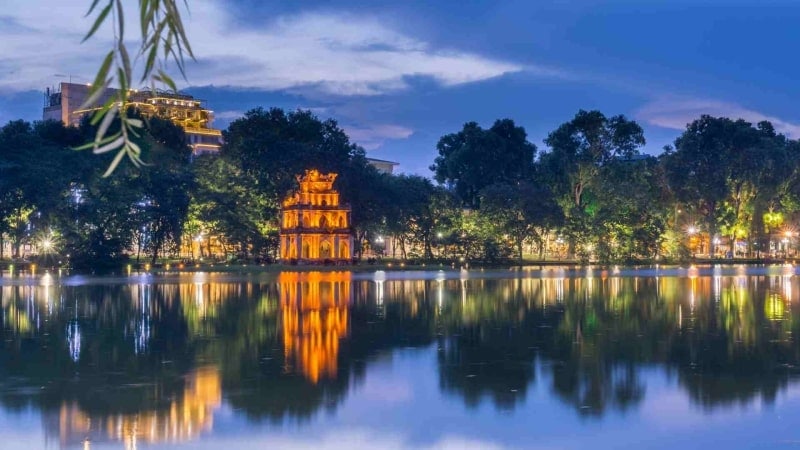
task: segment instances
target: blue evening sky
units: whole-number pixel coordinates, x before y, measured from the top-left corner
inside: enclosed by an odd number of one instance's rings
[[[465,122],[476,121],[487,127],[498,118],[510,118],[526,128],[530,140],[543,150],[546,134],[582,109],[598,109],[607,115],[625,114],[646,128],[647,152],[657,154],[678,135],[685,124],[703,113],[772,121],[778,130],[794,138],[800,138],[800,111],[795,107],[800,89],[795,77],[799,67],[794,51],[800,40],[800,3],[785,1],[687,1],[556,1],[319,1],[285,2],[208,0],[191,2],[191,15],[186,18],[198,60],[190,66],[186,90],[206,100],[217,116],[216,126],[223,127],[252,107],[311,108],[320,118],[334,118],[372,157],[398,161],[400,171],[425,175],[436,154],[435,143],[443,134],[458,131]],[[89,20],[81,18],[88,0],[77,7],[53,0],[13,1],[0,15],[0,42],[4,42],[0,65],[0,121],[41,118],[42,90],[72,76],[74,81],[89,82],[107,42],[100,39],[78,46]]]

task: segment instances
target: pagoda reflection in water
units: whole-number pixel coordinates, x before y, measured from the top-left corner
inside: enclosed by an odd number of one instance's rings
[[[335,378],[337,374],[339,346],[339,340],[348,334],[348,306],[351,300],[351,276],[349,272],[310,272],[306,273],[282,272],[278,279],[282,314],[284,350],[286,364],[285,371],[302,373],[311,383],[316,383],[322,378]]]

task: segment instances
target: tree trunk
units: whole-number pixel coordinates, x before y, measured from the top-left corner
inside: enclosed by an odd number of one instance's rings
[[[400,245],[401,257],[404,261],[406,259],[406,255],[405,238],[403,237],[397,238],[396,236],[395,241],[399,242]],[[393,258],[394,256],[394,245],[393,247]]]
[[[708,238],[708,257],[713,258],[715,254],[716,247],[714,243],[714,236],[716,232],[716,226],[715,221],[713,215],[708,219],[708,231],[709,229]]]
[[[423,236],[423,241],[425,256],[426,259],[432,259],[433,257],[431,240],[429,236],[427,235]],[[2,257],[2,253],[0,251],[0,257]]]
[[[749,239],[749,248],[750,256],[753,256],[753,240],[757,246],[756,257],[760,257],[760,252],[763,241],[764,241],[765,229],[763,217],[767,209],[765,205],[761,201],[757,200],[754,203],[754,207]]]
[[[547,255],[546,250],[549,243],[549,233],[544,235],[544,239],[540,239],[539,242],[539,259],[543,261],[546,261]]]

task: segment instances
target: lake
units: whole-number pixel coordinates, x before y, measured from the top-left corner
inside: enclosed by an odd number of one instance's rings
[[[800,447],[800,279],[794,266],[707,266],[697,267],[602,268],[530,267],[515,270],[394,272],[171,273],[106,276],[4,274],[0,276],[0,449],[63,449],[424,449],[793,448]]]

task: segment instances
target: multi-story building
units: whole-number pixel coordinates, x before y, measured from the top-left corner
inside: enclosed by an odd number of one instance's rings
[[[222,141],[221,131],[212,127],[213,111],[203,107],[203,102],[189,95],[159,90],[132,90],[129,95],[129,106],[136,107],[145,117],[157,117],[170,120],[185,131],[188,143],[192,148],[195,154],[218,151]],[[77,126],[83,118],[116,94],[116,89],[106,89],[96,105],[84,105],[89,95],[90,85],[62,82],[57,90],[46,89],[43,119],[59,120],[67,126]]]

